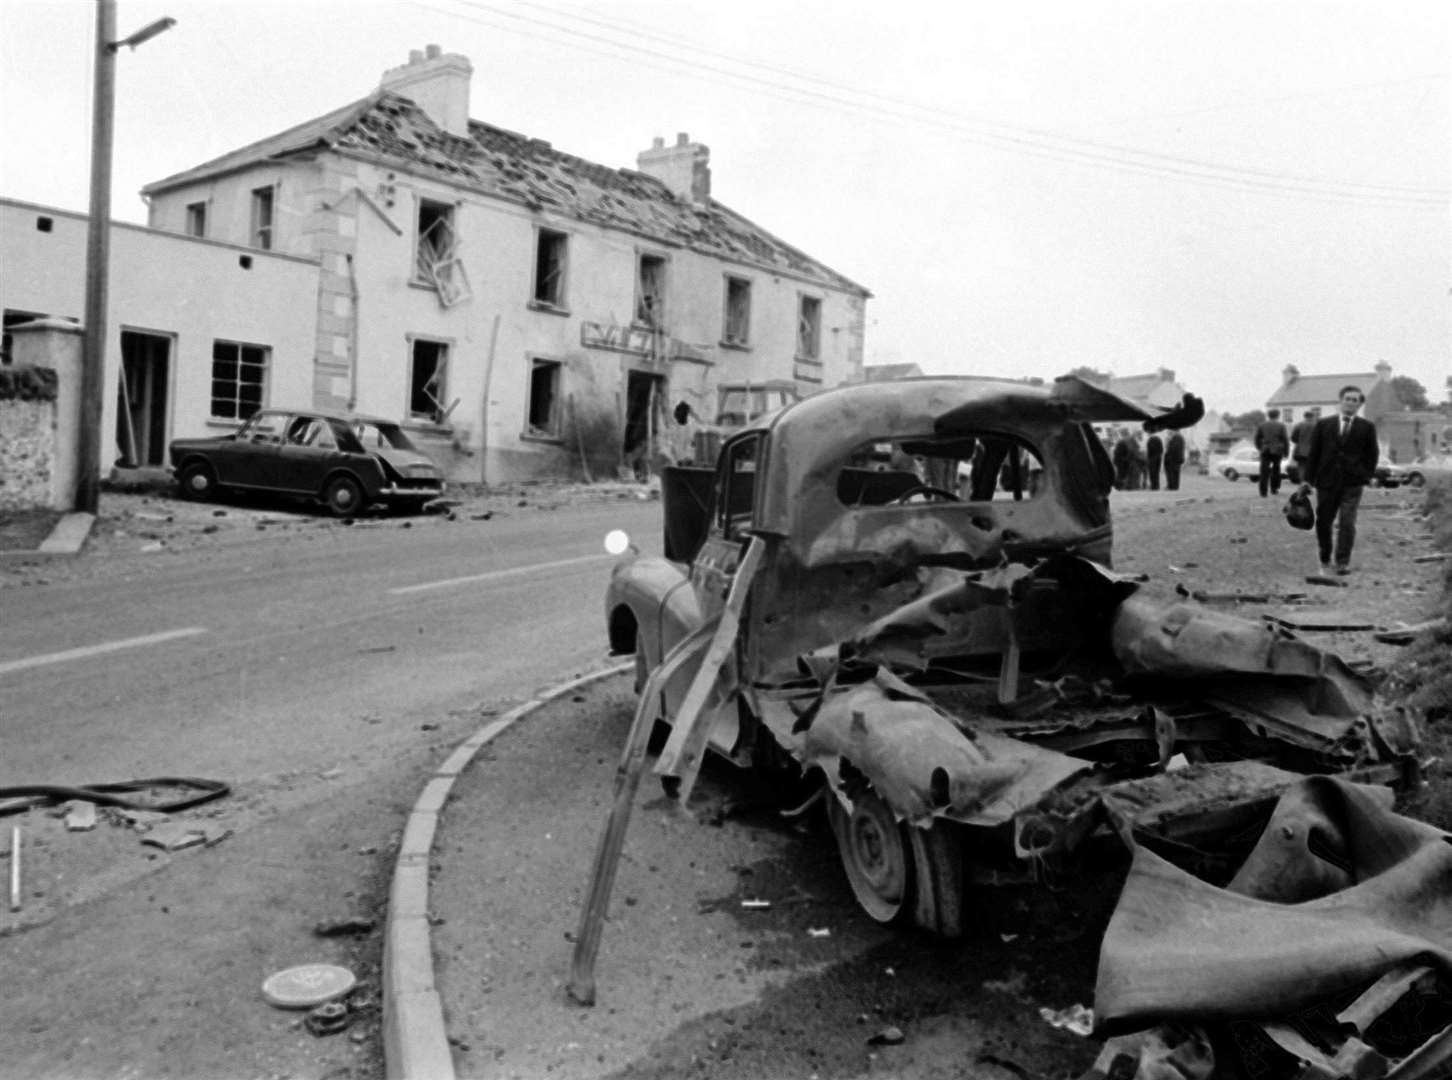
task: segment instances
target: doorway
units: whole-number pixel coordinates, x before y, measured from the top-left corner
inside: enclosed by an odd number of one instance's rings
[[[121,364],[118,381],[116,442],[119,462],[123,467],[160,466],[165,465],[171,337],[123,329],[121,336]]]
[[[663,376],[637,371],[629,371],[627,376],[626,399],[626,411],[622,449],[624,467],[638,479],[647,479],[653,470],[661,439],[665,397],[665,380]]]

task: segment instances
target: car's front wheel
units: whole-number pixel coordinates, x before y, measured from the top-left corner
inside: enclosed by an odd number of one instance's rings
[[[178,489],[183,498],[201,501],[215,497],[217,487],[216,474],[210,465],[202,461],[193,461],[184,466],[177,479]]]
[[[1226,479],[1233,482],[1237,480],[1240,474],[1233,468],[1227,468],[1224,473]]]
[[[1420,488],[1425,484],[1425,477],[1419,472],[1412,472],[1407,475],[1405,482],[1409,487]]]
[[[356,479],[347,475],[339,475],[330,480],[323,494],[323,500],[330,512],[339,517],[345,517],[357,513],[362,507],[363,495],[361,487]]]
[[[861,791],[849,811],[830,791],[826,798],[828,813],[842,863],[850,886],[860,906],[875,922],[888,923],[901,919],[908,909],[912,876],[911,847],[904,834],[904,826],[899,824],[886,802],[870,791]]]

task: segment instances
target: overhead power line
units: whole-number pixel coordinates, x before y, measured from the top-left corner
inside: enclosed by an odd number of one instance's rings
[[[1236,166],[1144,150],[975,117],[902,99],[860,91],[836,82],[698,46],[687,41],[639,28],[629,28],[626,40],[514,12],[477,0],[453,0],[462,8],[495,16],[494,20],[413,0],[415,6],[489,27],[618,59],[628,55],[645,58],[645,64],[717,83],[726,80],[781,99],[915,123],[947,131],[970,142],[1029,157],[1079,164],[1200,185],[1271,195],[1418,209],[1443,209],[1449,204],[1447,189],[1346,182]],[[564,19],[620,34],[620,24],[521,1],[522,5]],[[742,71],[678,55],[681,50],[752,70]],[[679,51],[666,53],[642,43],[654,41]],[[545,32],[521,28],[518,22]],[[790,85],[785,79],[810,85]]]

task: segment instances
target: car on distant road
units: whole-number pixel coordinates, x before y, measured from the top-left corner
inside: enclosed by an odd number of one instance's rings
[[[1430,455],[1404,467],[1405,475],[1403,482],[1411,487],[1423,487],[1429,478],[1452,476],[1452,455],[1444,454],[1440,455]]]
[[[1241,477],[1245,477],[1253,481],[1258,480],[1260,463],[1259,452],[1248,446],[1233,450],[1214,466],[1225,479],[1234,481]]]
[[[444,493],[443,471],[413,444],[399,424],[379,418],[329,410],[263,409],[253,414],[237,432],[222,437],[174,440],[169,447],[169,459],[181,496],[192,499],[210,499],[227,490],[264,492],[315,500],[337,516],[353,515],[378,502],[400,512],[415,512]]]

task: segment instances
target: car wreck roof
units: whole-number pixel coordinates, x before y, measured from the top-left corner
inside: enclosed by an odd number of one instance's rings
[[[1046,386],[995,378],[961,377],[919,377],[846,386],[816,394],[749,423],[742,433],[767,431],[769,440],[769,466],[759,503],[758,527],[769,532],[787,532],[792,497],[813,474],[834,469],[866,441],[886,441],[902,437],[955,434],[985,427],[1026,434],[1080,420],[1145,421],[1153,415],[1132,403],[1070,377]]]

